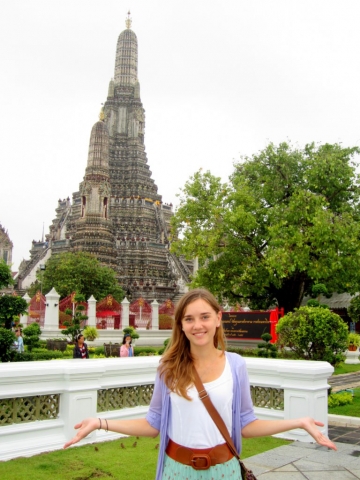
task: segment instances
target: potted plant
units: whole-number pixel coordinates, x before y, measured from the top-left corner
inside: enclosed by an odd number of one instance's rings
[[[351,351],[356,351],[360,345],[360,335],[355,333],[349,333],[348,336],[348,350]]]
[[[360,335],[352,332],[348,334],[348,350],[346,353],[346,358],[345,363],[348,364],[358,364],[360,363],[359,358],[359,353],[358,348],[360,344]]]
[[[95,327],[87,326],[86,326],[83,332],[85,339],[89,341],[94,341],[99,335],[97,330]]]

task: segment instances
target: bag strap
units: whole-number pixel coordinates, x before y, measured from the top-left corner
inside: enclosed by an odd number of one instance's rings
[[[195,386],[198,391],[200,400],[202,401],[209,414],[221,433],[225,440],[230,450],[235,457],[240,460],[240,458],[226,426],[223,420],[215,407],[212,402],[202,382],[198,373],[195,368],[193,368],[195,379]]]

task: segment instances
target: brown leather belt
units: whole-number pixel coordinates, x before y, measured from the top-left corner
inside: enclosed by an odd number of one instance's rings
[[[197,470],[205,470],[217,464],[225,463],[230,460],[233,456],[226,443],[217,445],[215,447],[204,449],[194,449],[182,446],[174,442],[170,439],[166,449],[166,453],[169,457],[178,462],[192,467]]]

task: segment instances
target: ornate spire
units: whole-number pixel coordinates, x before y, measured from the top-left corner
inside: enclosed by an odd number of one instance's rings
[[[131,29],[132,20],[130,16],[130,11],[129,9],[127,16],[128,14],[126,21],[125,20],[126,26],[127,29]]]
[[[114,81],[115,86],[134,87],[137,80],[137,70],[138,48],[136,35],[131,28],[131,23],[130,12],[128,12],[128,17],[126,20],[126,29],[120,33],[117,44],[116,55]]]
[[[104,121],[105,119],[104,107],[102,106],[100,111],[99,118],[100,121]]]

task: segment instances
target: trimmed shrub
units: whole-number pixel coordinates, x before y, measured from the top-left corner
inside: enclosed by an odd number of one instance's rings
[[[341,392],[337,393],[331,394],[328,397],[328,407],[330,408],[354,403],[353,402],[353,397],[351,393],[349,392]]]
[[[160,314],[159,317],[159,329],[172,329],[172,326],[174,321],[172,317],[170,315],[166,314]]]
[[[134,340],[138,339],[139,337],[139,335],[135,328],[131,326],[130,326],[123,328],[123,334],[130,334],[131,338]]]
[[[105,356],[105,354],[104,347],[102,346],[98,346],[100,347],[95,347],[94,350],[94,354],[98,356],[100,355]]]
[[[167,338],[163,343],[164,346],[159,349],[158,350],[158,354],[161,355],[163,354],[170,340],[170,338]]]
[[[244,348],[238,347],[228,346],[226,350],[229,352],[237,353],[237,354],[242,356],[245,357],[257,357],[258,355],[258,350],[254,348]]]
[[[258,347],[257,354],[259,357],[266,358],[277,358],[277,346],[269,342],[273,339],[272,338],[271,334],[267,333],[263,333],[261,337],[263,341],[257,345]]]
[[[154,347],[140,346],[142,347],[134,347],[134,356],[146,356],[150,354],[155,355],[159,354],[158,353],[158,349]]]
[[[32,354],[33,360],[36,361],[43,360],[60,359],[64,358],[63,354],[61,351],[55,350],[51,351],[42,349],[33,349]],[[36,350],[38,351],[33,351]]]
[[[23,362],[32,361],[34,360],[32,351],[30,352],[26,351],[21,353],[17,352],[16,352],[12,360],[14,362]]]
[[[332,312],[328,309],[305,306],[287,314],[280,319],[276,329],[278,336],[278,344],[281,348],[286,347],[295,353],[298,358],[309,360],[328,361],[331,365],[336,365],[345,359],[344,353],[347,349],[348,328],[339,315]]]
[[[39,325],[35,322],[23,329],[24,343],[27,347],[28,351],[30,351],[30,352],[35,348],[41,347],[40,346],[40,340],[41,330]]]

